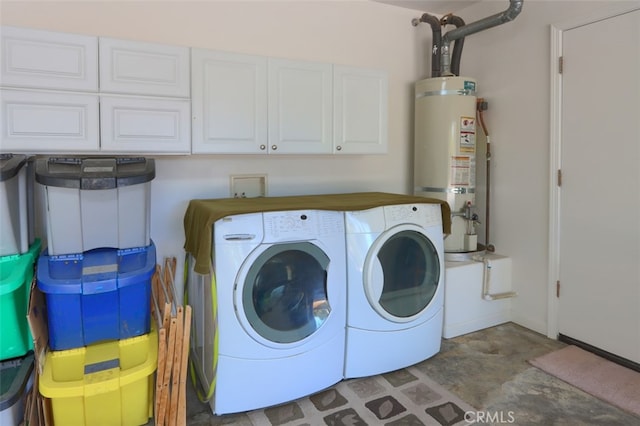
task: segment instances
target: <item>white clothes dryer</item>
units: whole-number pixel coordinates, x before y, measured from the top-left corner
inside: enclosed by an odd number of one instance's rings
[[[348,287],[347,304],[347,335],[344,378],[365,377],[395,370],[415,364],[439,353],[442,335],[445,267],[444,269],[443,231],[440,204],[417,203],[375,207],[369,210],[345,212]]]
[[[216,384],[210,403],[213,412],[218,415],[252,410],[286,402],[306,396],[335,384],[343,378],[346,312],[346,266],[343,212],[304,210],[239,214],[225,217],[214,222],[212,253],[212,269],[215,276],[215,305],[217,309],[217,325],[210,314],[211,305],[197,300],[193,301],[196,329],[200,317],[204,331],[197,339],[207,344],[193,344],[191,354],[204,388]],[[190,288],[190,299],[201,297],[207,299],[205,290],[192,297]],[[212,337],[217,329],[217,343]]]

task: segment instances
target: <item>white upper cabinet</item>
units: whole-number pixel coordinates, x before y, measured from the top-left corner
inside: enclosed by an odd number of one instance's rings
[[[100,92],[176,97],[188,98],[190,90],[189,61],[189,48],[185,47],[116,39],[103,37],[99,39]]]
[[[327,63],[294,60],[110,38],[0,26],[0,150],[20,152],[95,152],[157,154],[364,154],[387,152],[388,81],[385,71],[340,66]]]
[[[190,153],[190,103],[188,99],[181,100],[152,99],[129,97],[108,96],[102,95],[100,99],[100,113],[101,151],[118,152]]]
[[[192,48],[192,153],[242,153],[287,154],[331,153],[332,87],[331,64],[296,61]]]
[[[2,151],[15,152],[33,151],[45,153],[50,152],[87,152],[99,150],[98,125],[98,99],[97,95],[28,91],[4,89],[0,91],[0,147]]]
[[[100,82],[100,141],[101,151],[117,152],[166,153],[191,153],[190,76],[189,48],[161,44],[106,38],[99,38]]]
[[[269,149],[271,153],[293,154],[331,153],[332,149],[332,68],[331,64],[288,60],[283,59],[269,58]]]
[[[383,71],[349,67],[334,65],[334,132],[333,136],[334,153],[351,154],[387,153],[388,137],[388,81],[387,74]]]
[[[1,31],[1,87],[2,121],[1,150],[40,152],[106,152],[174,153],[187,154],[191,152],[190,75],[189,48],[159,44],[2,26]]]
[[[268,152],[267,123],[267,57],[231,53],[193,48],[192,56],[192,153],[264,153]]]
[[[94,92],[98,90],[98,45],[96,37],[80,35],[2,26],[0,30],[1,38],[1,59],[0,86],[13,87],[87,91]]]

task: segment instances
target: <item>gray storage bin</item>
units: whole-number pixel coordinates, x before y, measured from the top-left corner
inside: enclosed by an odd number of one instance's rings
[[[122,249],[147,246],[151,243],[150,236],[150,198],[151,182],[155,176],[155,160],[142,157],[48,157],[36,159],[36,182],[44,186],[46,206],[47,242],[49,255],[57,255],[78,253],[97,248],[115,248]]]
[[[24,357],[0,362],[0,425],[19,425],[23,421],[24,413],[24,404],[27,393],[31,390],[33,380],[34,358],[33,353],[30,353]]]
[[[29,241],[27,193],[27,180],[26,165],[27,159],[26,155],[8,154],[0,154],[0,256],[22,254],[29,250]]]

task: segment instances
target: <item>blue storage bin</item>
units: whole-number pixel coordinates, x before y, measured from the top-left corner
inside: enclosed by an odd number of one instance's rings
[[[36,273],[38,287],[45,294],[49,332],[49,345],[52,350],[65,350],[89,345],[96,342],[124,339],[150,333],[150,311],[151,283],[156,264],[156,251],[153,242],[147,247],[123,249],[101,248],[74,255],[49,256],[46,251],[40,256]]]

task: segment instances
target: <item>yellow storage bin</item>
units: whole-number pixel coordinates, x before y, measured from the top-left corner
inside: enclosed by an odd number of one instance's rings
[[[92,345],[85,347],[61,351],[51,351],[47,353],[43,372],[39,382],[40,393],[51,400],[54,422],[55,426],[136,426],[146,424],[152,415],[154,382],[153,373],[157,367],[157,356],[158,340],[156,331],[152,328],[149,334],[121,340]]]

